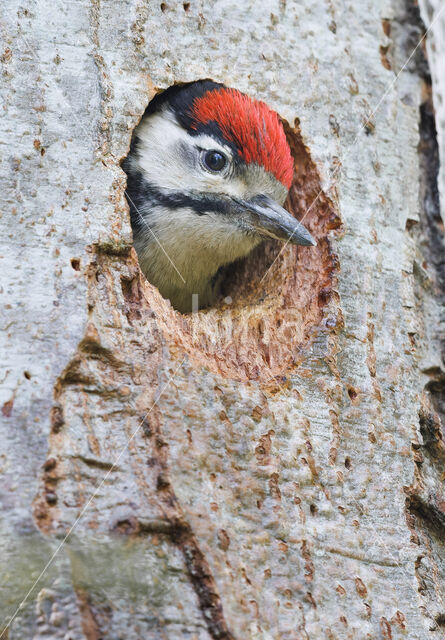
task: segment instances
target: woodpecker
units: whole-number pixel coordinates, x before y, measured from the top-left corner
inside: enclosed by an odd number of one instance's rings
[[[221,267],[247,255],[266,237],[302,245],[316,245],[309,232],[282,207],[291,185],[294,164],[280,118],[263,102],[254,100],[237,90],[207,79],[170,87],[152,100],[134,134],[129,153],[122,166],[127,175],[126,195],[129,205],[135,246],[141,268],[146,277],[177,310],[188,313],[192,308],[192,295],[197,294],[200,309],[213,304],[217,296],[217,274]]]

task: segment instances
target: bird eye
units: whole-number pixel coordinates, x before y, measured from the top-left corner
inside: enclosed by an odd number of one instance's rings
[[[221,152],[214,150],[204,151],[202,159],[205,168],[213,172],[217,172],[222,171],[225,167],[227,163],[227,159]]]

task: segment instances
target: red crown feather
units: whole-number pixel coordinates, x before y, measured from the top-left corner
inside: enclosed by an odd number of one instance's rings
[[[217,122],[224,138],[236,146],[239,154],[246,163],[255,163],[262,166],[271,173],[289,190],[292,181],[294,164],[282,125],[276,112],[272,111],[264,102],[253,100],[237,90],[229,88],[210,90],[201,97],[194,100],[190,115],[195,122],[191,125],[195,130],[199,124],[205,125],[210,122]]]

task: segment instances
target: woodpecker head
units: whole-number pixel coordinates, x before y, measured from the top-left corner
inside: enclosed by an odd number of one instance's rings
[[[192,308],[192,295],[197,293],[200,308],[211,304],[216,294],[216,275],[220,267],[246,255],[265,237],[305,245],[316,245],[309,232],[281,206],[286,198],[293,177],[293,162],[282,125],[276,113],[263,102],[255,101],[238,91],[206,80],[173,87],[156,97],[150,104],[135,132],[130,152],[123,165],[128,177],[126,194],[129,203],[135,244],[141,268],[147,278],[181,312]]]

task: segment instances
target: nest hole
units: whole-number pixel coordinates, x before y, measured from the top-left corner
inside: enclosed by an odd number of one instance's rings
[[[284,375],[303,361],[307,345],[320,330],[334,330],[342,322],[336,291],[336,281],[339,265],[329,239],[331,233],[339,233],[342,224],[334,204],[321,188],[321,181],[315,164],[302,138],[298,119],[292,127],[282,119],[285,132],[294,161],[294,177],[284,208],[301,221],[317,241],[317,247],[284,246],[273,240],[262,243],[249,256],[230,265],[224,269],[220,300],[215,307],[184,315],[173,309],[153,285],[147,286],[145,298],[149,300],[150,310],[156,314],[159,327],[173,352],[186,353],[191,361],[229,378],[242,381],[256,380],[268,385],[285,379]],[[141,280],[147,282],[141,273]]]

